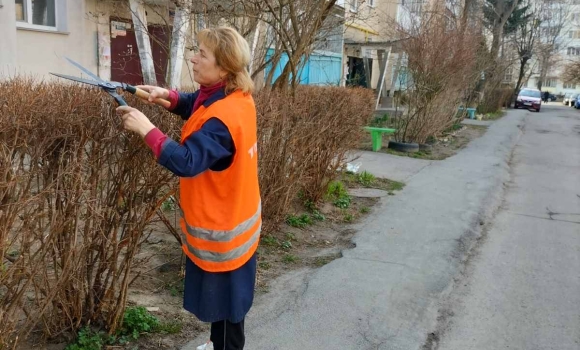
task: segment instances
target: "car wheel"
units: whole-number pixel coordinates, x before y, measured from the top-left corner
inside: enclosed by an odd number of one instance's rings
[[[536,109],[536,112],[539,113],[540,112],[540,108]]]

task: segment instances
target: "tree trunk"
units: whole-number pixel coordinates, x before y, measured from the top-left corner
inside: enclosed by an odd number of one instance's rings
[[[175,89],[180,87],[181,73],[183,64],[185,41],[186,34],[189,27],[190,21],[186,8],[178,7],[175,12],[170,51],[170,59],[167,74],[167,79],[166,79],[168,87]]]
[[[134,25],[135,33],[142,71],[143,79],[144,84],[151,85],[157,85],[154,65],[149,35],[147,28],[147,20],[144,5],[138,0],[129,0],[133,24]]]
[[[514,92],[514,96],[517,96],[518,93],[521,88],[522,83],[524,75],[525,75],[525,67],[529,59],[522,59],[520,62],[520,66],[518,78]]]

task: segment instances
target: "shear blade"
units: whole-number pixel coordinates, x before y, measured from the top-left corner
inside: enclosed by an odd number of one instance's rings
[[[65,57],[69,62],[81,70],[95,80],[100,83],[106,83],[105,81],[78,63],[71,59],[67,57]]]
[[[58,77],[63,78],[81,83],[83,83],[95,86],[101,86],[101,83],[93,80],[90,80],[79,78],[72,76],[62,74],[54,73],[51,72],[50,74]]]

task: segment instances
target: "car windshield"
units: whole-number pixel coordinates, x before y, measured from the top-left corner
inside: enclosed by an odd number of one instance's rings
[[[572,93],[566,93],[564,97],[567,98],[571,97],[572,95]]]
[[[537,90],[522,90],[519,95],[521,96],[530,97],[540,98],[541,96],[541,92]]]

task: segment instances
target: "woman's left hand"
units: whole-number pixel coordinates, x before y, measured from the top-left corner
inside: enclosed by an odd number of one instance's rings
[[[140,135],[141,137],[145,137],[149,132],[155,128],[155,127],[144,114],[140,111],[134,108],[127,106],[119,106],[116,110],[118,114],[123,114],[121,117],[125,129],[136,133]]]

